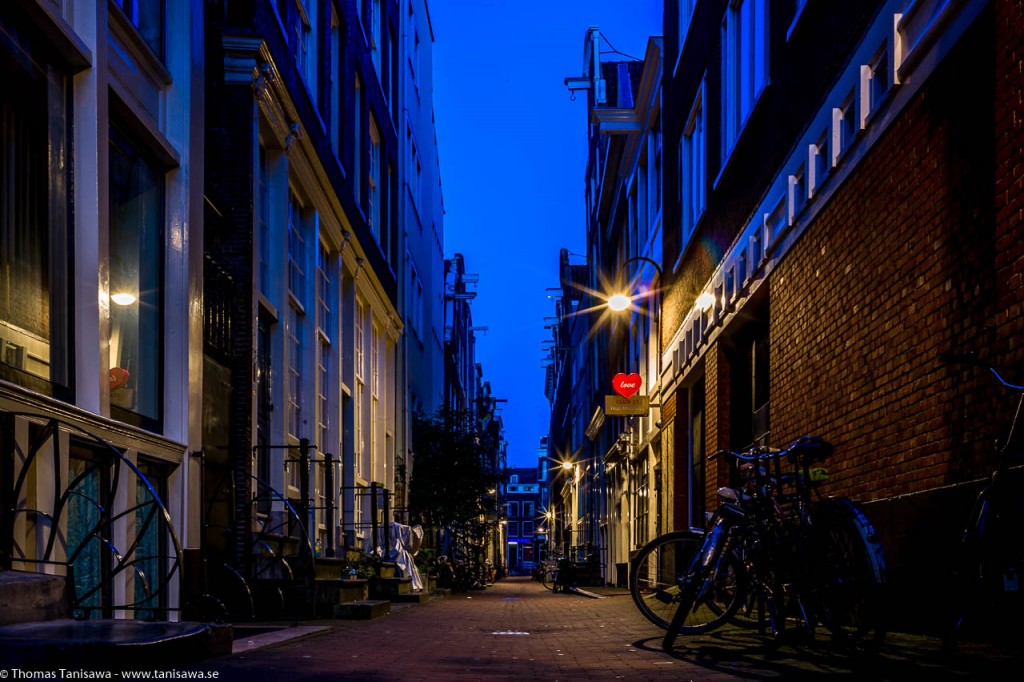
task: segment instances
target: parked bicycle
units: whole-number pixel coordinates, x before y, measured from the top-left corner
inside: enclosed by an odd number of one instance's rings
[[[996,613],[1007,613],[1007,601],[1016,596],[1018,606],[1024,594],[1021,589],[1021,574],[1024,569],[1024,544],[1021,540],[1021,529],[1024,522],[1024,496],[1008,474],[1012,463],[1020,458],[1020,451],[1013,449],[1024,407],[1024,385],[1011,384],[994,368],[979,362],[974,353],[961,356],[945,355],[941,358],[946,362],[981,367],[988,371],[1002,387],[1019,395],[1017,406],[1005,439],[996,445],[996,465],[987,482],[977,495],[962,533],[953,573],[954,590],[950,597],[952,609],[943,637],[943,649],[948,652],[956,649],[966,625],[986,614],[990,620]]]
[[[679,634],[708,633],[735,618],[745,618],[778,638],[792,621],[801,623],[804,632],[812,639],[819,623],[827,627],[835,642],[852,651],[877,651],[886,636],[883,605],[886,571],[883,552],[870,523],[855,504],[846,498],[822,498],[814,488],[829,476],[825,468],[812,466],[832,455],[832,446],[818,437],[804,436],[782,451],[759,447],[740,453],[722,450],[708,457],[732,457],[738,464],[741,486],[719,488],[720,506],[708,517],[705,528],[671,532],[648,543],[631,562],[630,591],[643,616],[667,631],[661,646],[670,650]]]

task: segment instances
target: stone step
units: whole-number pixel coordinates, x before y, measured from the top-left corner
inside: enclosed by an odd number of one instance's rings
[[[432,599],[431,594],[425,591],[421,591],[417,592],[413,592],[391,596],[390,600],[395,603],[405,603],[422,604],[429,603]]]
[[[368,620],[384,616],[390,613],[391,602],[388,600],[380,600],[370,599],[366,600],[348,602],[338,605],[334,609],[334,617],[340,619],[349,619]]]
[[[66,582],[64,577],[16,570],[0,570],[0,625],[6,625],[63,618],[68,617],[66,594]]]
[[[131,620],[86,620],[57,619],[48,621],[11,625],[0,627],[0,660],[8,668],[51,670],[66,668],[100,667],[105,669],[174,668],[182,664],[230,654],[232,650],[233,634],[231,625],[190,622],[147,622]]]
[[[371,590],[374,596],[378,598],[391,598],[412,593],[411,578],[407,577],[381,577],[375,583]]]

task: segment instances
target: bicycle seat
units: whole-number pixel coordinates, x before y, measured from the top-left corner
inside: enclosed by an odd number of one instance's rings
[[[786,450],[786,457],[799,466],[805,466],[824,461],[833,454],[834,450],[832,445],[818,436],[802,436],[793,442]]]

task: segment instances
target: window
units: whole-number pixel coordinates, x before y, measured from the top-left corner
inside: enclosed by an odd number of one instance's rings
[[[305,242],[303,234],[303,211],[301,203],[293,192],[289,192],[288,207],[288,263],[289,291],[302,305],[305,283]]]
[[[329,373],[330,349],[328,345],[319,343],[317,396],[318,408],[318,438],[317,442],[318,450],[321,455],[329,450],[329,437],[330,417],[328,397],[329,391]]]
[[[134,582],[136,609],[133,617],[137,620],[153,620],[167,618],[168,590],[159,590],[155,587],[162,584],[168,579],[166,567],[169,560],[167,523],[159,513],[155,513],[160,500],[168,500],[168,472],[166,466],[160,462],[139,457],[137,466],[141,475],[135,478],[135,503],[134,526],[136,530],[134,555],[136,568]]]
[[[270,176],[268,154],[266,147],[260,142],[258,153],[258,182],[256,204],[258,279],[259,291],[267,297],[271,297],[269,260],[271,256],[270,239]]]
[[[318,99],[318,88],[317,77],[319,66],[317,47],[317,8],[315,2],[303,2],[299,0],[299,20],[296,24],[295,28],[297,40],[294,47],[297,66],[300,73],[305,81],[308,93],[316,106]]]
[[[331,52],[329,76],[330,86],[330,128],[332,147],[338,159],[341,160],[341,136],[342,122],[341,113],[343,106],[341,85],[344,81],[342,54],[342,50],[345,40],[343,33],[342,22],[333,4],[331,10],[331,19],[330,48]]]
[[[375,397],[379,396],[380,383],[379,378],[379,356],[380,334],[377,325],[373,324],[371,328],[370,357],[370,382],[371,394]]]
[[[287,421],[288,433],[296,438],[301,438],[300,427],[302,416],[302,372],[303,342],[302,327],[303,317],[301,311],[290,305],[286,328],[288,365],[288,374],[287,397],[288,404]]]
[[[269,321],[261,315],[258,321],[257,334],[256,377],[256,433],[257,455],[254,474],[263,482],[270,482],[270,451],[268,447],[271,443],[272,381],[273,377],[271,361],[271,330]],[[258,511],[264,514],[269,513],[271,500],[267,497],[261,495]]]
[[[109,225],[110,263],[109,268],[110,322],[108,333],[111,405],[141,416],[145,427],[154,428],[160,415],[162,390],[161,361],[163,307],[162,295],[163,231],[163,173],[115,127],[111,127],[109,139]]]
[[[414,137],[410,126],[407,126],[407,140],[409,151],[408,167],[409,171],[408,176],[409,190],[414,207],[418,210],[422,199],[422,167]]]
[[[722,38],[721,68],[722,78],[722,160],[727,159],[768,80],[768,49],[767,0],[731,0],[725,14],[721,30]]]
[[[380,243],[381,237],[381,207],[380,164],[381,140],[376,123],[371,118],[370,127],[370,154],[367,178],[368,184],[368,205],[367,218],[371,231]]]
[[[534,532],[534,521],[522,521],[522,537],[529,537],[533,536]]]
[[[633,542],[635,547],[640,547],[647,543],[649,518],[649,462],[647,458],[642,457],[636,468],[636,486],[634,494],[634,514],[635,520],[633,530]]]
[[[534,503],[529,501],[524,501],[522,504],[523,508],[523,512],[522,516],[525,518],[533,518],[534,514]]]
[[[369,8],[370,16],[370,30],[369,41],[371,52],[371,57],[375,71],[379,80],[381,76],[381,0],[371,0]]]
[[[354,325],[354,337],[353,342],[355,383],[353,397],[354,418],[353,416],[355,463],[355,475],[361,477],[366,473],[363,463],[365,449],[364,444],[364,428],[363,419],[364,415],[365,385],[363,381],[365,369],[364,364],[364,341],[366,318],[366,307],[361,301],[357,301]]]
[[[412,2],[408,2],[408,31],[407,33],[409,45],[407,47],[409,66],[415,82],[415,77],[419,69],[420,59],[420,39],[415,20],[414,8]],[[413,83],[416,85],[418,92],[418,84]]]
[[[420,341],[424,341],[422,328],[423,322],[424,294],[422,281],[419,276],[414,263],[410,256],[410,309],[409,318],[406,322]]]
[[[332,300],[332,280],[331,273],[332,259],[323,243],[320,243],[318,251],[317,272],[317,326],[325,341],[329,343],[332,336],[332,313],[330,305]]]
[[[515,501],[508,503],[508,516],[510,519],[514,518],[518,518],[520,515],[519,506],[519,502]]]
[[[508,521],[508,537],[511,538],[515,537],[516,538],[520,537],[519,530],[519,521]]]
[[[357,203],[361,205],[362,201],[361,192],[361,174],[363,149],[362,144],[362,82],[357,74],[354,81],[353,128],[353,170],[352,179],[353,195]]]
[[[70,154],[66,76],[21,45],[12,48],[20,53],[11,56],[3,43],[0,47],[0,72],[4,73],[5,85],[0,91],[0,377],[46,393],[70,384],[67,354],[72,341],[68,325],[68,197],[69,175],[66,165],[58,161]]]
[[[119,7],[129,21],[138,31],[144,41],[160,59],[164,59],[164,43],[163,36],[164,14],[164,0],[115,0],[115,4]]]
[[[677,64],[682,53],[682,49],[686,39],[692,19],[694,9],[696,5],[696,0],[678,0],[678,43]]]
[[[358,379],[362,379],[364,374],[364,331],[365,305],[361,302],[357,302],[356,307],[356,318],[354,324],[354,336],[353,347],[355,368],[354,366],[355,375]]]
[[[697,224],[704,212],[706,203],[707,170],[706,153],[706,130],[704,116],[704,96],[705,88],[702,84],[690,112],[680,143],[680,181],[682,245],[686,244],[692,236]]]

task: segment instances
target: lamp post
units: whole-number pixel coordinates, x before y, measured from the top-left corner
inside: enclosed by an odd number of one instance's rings
[[[658,383],[658,404],[649,406],[661,408],[661,392],[662,388],[660,384],[662,364],[662,316],[661,295],[660,291],[654,290],[657,297],[655,313],[656,323],[656,343],[655,376]],[[607,307],[614,312],[620,312],[628,309],[633,305],[634,296],[624,292],[616,292],[607,299]],[[635,256],[624,261],[620,267],[620,273],[633,262],[643,262],[653,267],[657,273],[659,290],[664,280],[664,274],[659,264],[655,261],[645,256]],[[655,488],[658,493],[655,519],[656,525],[655,532],[660,534],[661,530],[661,468],[659,464],[655,484]]]
[[[624,292],[616,292],[609,297],[606,303],[609,309],[615,312],[624,311],[633,305],[634,297]],[[661,296],[658,292],[657,310],[655,314],[656,320],[657,346],[657,377],[660,382],[661,362],[661,344],[662,340],[661,329]],[[655,261],[645,256],[635,256],[626,260],[620,267],[620,272],[633,262],[643,262],[653,267],[657,271],[659,287],[663,281],[664,276],[660,265]]]

